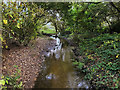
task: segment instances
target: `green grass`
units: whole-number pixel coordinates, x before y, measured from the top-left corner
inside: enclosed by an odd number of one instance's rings
[[[40,30],[41,33],[42,31],[47,34],[55,34],[57,32],[53,29],[49,29],[45,30]]]

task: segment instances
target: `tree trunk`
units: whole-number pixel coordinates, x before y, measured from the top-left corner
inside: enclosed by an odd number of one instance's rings
[[[55,22],[54,25],[56,32],[57,34],[57,26]]]
[[[120,10],[115,6],[113,2],[110,2],[110,5],[113,7],[120,13]]]

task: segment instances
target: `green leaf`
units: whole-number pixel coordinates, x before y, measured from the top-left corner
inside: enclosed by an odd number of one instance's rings
[[[15,65],[13,66],[16,68],[19,66]]]
[[[0,80],[0,85],[3,84],[1,85],[5,85],[5,80]]]
[[[93,18],[89,17],[88,19],[91,20]]]
[[[18,73],[22,72],[20,71],[22,70],[18,69]]]
[[[79,62],[79,64],[78,68],[82,69],[82,68],[84,65],[84,63]]]
[[[1,41],[3,41],[3,37],[1,35],[0,37]]]
[[[20,82],[19,86],[21,87],[22,86],[22,82]]]
[[[5,47],[6,48],[8,48],[7,44]]]
[[[6,80],[7,85],[8,83],[8,81]]]
[[[10,80],[10,77],[5,78],[8,80]]]
[[[15,76],[15,79],[19,79],[20,77],[20,76],[19,74],[16,78]]]
[[[2,80],[4,77],[5,76],[1,76]]]
[[[73,62],[74,65],[76,65],[80,62],[74,61],[76,62]]]
[[[7,24],[7,20],[3,20],[3,23],[6,24]]]
[[[13,16],[11,15],[9,16],[13,18]]]
[[[85,10],[85,14],[88,14],[87,10],[86,12]]]
[[[17,23],[17,27],[20,28],[20,23]]]
[[[11,40],[13,37],[10,36]]]

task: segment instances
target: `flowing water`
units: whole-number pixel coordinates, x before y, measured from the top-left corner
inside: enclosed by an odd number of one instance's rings
[[[62,40],[58,39],[60,38],[50,37],[56,40],[56,44],[55,48],[50,51],[51,52],[46,52],[46,59],[43,65],[42,71],[40,73],[38,77],[36,82],[35,83],[35,88],[86,88],[86,89],[90,88],[90,86],[88,82],[87,82],[83,79],[84,75],[85,74],[81,73],[78,74],[75,69],[73,65],[72,64],[73,53],[70,46],[65,42],[67,41]]]

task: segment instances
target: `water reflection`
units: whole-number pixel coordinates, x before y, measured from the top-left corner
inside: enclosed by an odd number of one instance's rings
[[[84,88],[84,86],[87,90],[89,87],[86,82],[87,81],[82,81],[78,84],[78,88]]]
[[[83,76],[85,76],[81,73],[78,77],[77,74],[77,73],[74,69],[71,62],[72,53],[70,47],[64,42],[66,41],[60,41],[60,39],[58,38],[52,37],[50,38],[54,38],[56,41],[56,45],[55,49],[54,49],[49,52],[47,52],[46,56],[47,56],[45,61],[44,64],[42,72],[40,73],[36,82],[35,87],[36,88],[87,88],[85,89],[89,88],[89,84],[85,81],[83,81]]]
[[[51,73],[45,77],[47,78],[45,79],[50,79],[48,80],[52,79],[56,79],[56,78],[55,74]]]

